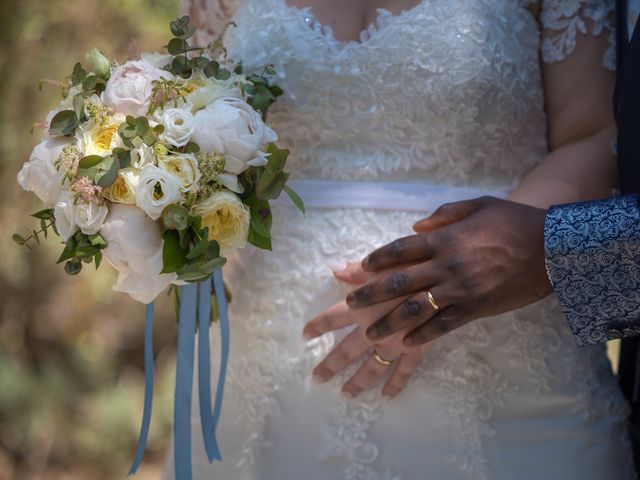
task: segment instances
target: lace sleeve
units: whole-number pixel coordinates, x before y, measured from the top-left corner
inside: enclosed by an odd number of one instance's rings
[[[220,33],[231,19],[240,1],[241,0],[182,0],[182,14],[190,16],[192,24],[197,28],[194,37],[196,45],[204,46],[214,40],[216,36]]]
[[[609,45],[603,59],[604,66],[609,70],[615,70],[615,41],[614,22],[615,0],[541,0],[540,21],[542,28],[552,33],[543,40],[541,51],[543,62],[552,63],[561,61],[574,52],[576,45],[576,38],[579,33],[586,35],[590,34],[594,36],[608,35]]]

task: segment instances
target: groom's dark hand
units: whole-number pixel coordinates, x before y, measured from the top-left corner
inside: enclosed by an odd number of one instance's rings
[[[347,304],[353,309],[369,306],[397,297],[412,295],[399,306],[367,328],[367,337],[374,342],[400,331],[410,330],[403,341],[408,345],[421,345],[437,338],[476,319],[493,316],[530,304],[551,294],[552,288],[546,272],[544,256],[544,232],[545,210],[494,198],[484,197],[479,199],[443,205],[431,216],[415,224],[416,235],[399,239],[373,252],[362,261],[362,267],[366,272],[392,271],[369,282],[348,295]],[[440,310],[433,308],[426,293],[430,292]]]

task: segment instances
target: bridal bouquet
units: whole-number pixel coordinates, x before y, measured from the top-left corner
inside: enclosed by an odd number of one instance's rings
[[[77,275],[85,264],[94,263],[97,269],[105,258],[119,273],[114,288],[148,305],[145,332],[145,403],[140,439],[131,473],[139,467],[149,428],[153,385],[153,299],[170,285],[180,285],[180,311],[174,420],[176,479],[191,479],[190,417],[194,354],[194,332],[198,326],[199,386],[202,431],[209,460],[220,459],[215,433],[221,405],[229,343],[228,321],[221,269],[227,252],[247,244],[270,250],[272,217],[269,202],[285,191],[300,210],[305,211],[300,197],[286,185],[288,174],[284,172],[288,151],[276,147],[277,134],[265,123],[267,109],[283,91],[269,81],[276,71],[269,65],[259,74],[244,74],[241,64],[230,60],[221,37],[203,49],[188,44],[194,32],[185,16],[170,24],[172,36],[166,47],[168,54],[146,54],[118,65],[95,49],[87,55],[90,71],[77,62],[68,81],[61,83],[63,99],[42,124],[44,136],[18,174],[19,185],[37,195],[46,207],[33,215],[41,224],[26,236],[15,234],[14,241],[29,248],[53,231],[65,243],[57,263],[65,263],[66,273]],[[221,366],[215,403],[212,411],[208,333],[212,292],[216,294],[222,347]]]
[[[302,209],[299,197],[286,186],[287,174],[283,171],[288,153],[275,145],[277,134],[262,121],[270,104],[283,92],[279,87],[268,82],[274,68],[267,66],[262,74],[243,75],[241,65],[231,62],[220,40],[202,49],[190,46],[188,40],[193,33],[187,16],[171,23],[172,38],[167,45],[168,54],[141,54],[141,58],[116,65],[95,49],[88,54],[91,72],[76,64],[68,82],[63,85],[63,101],[47,117],[44,137],[17,176],[21,187],[36,194],[47,208],[32,215],[40,221],[40,227],[28,236],[14,235],[14,241],[27,246],[52,230],[66,242],[58,262],[64,263],[67,274],[79,274],[85,262],[99,267],[104,256],[119,273],[114,289],[130,294],[134,299],[148,304],[172,283],[203,281],[225,262],[224,253],[249,243],[261,248],[270,248],[271,217],[268,201],[279,196],[283,188]]]

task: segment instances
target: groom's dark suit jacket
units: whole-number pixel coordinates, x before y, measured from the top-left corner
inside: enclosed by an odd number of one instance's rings
[[[620,187],[623,194],[640,194],[640,27],[631,32],[627,18],[627,0],[618,0],[617,41],[618,76],[614,98],[614,106],[618,128],[618,154]],[[640,337],[635,337],[623,339],[620,358],[620,380],[623,391],[632,405],[631,430],[636,453],[636,466],[640,466]]]

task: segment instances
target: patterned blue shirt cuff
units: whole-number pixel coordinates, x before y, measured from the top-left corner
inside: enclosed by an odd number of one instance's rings
[[[585,345],[640,334],[640,213],[637,194],[604,200],[557,206],[549,208],[545,224],[545,252],[548,273],[569,324],[579,345]]]

